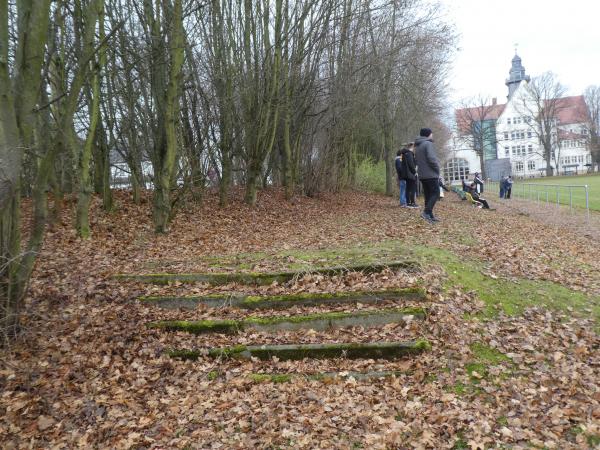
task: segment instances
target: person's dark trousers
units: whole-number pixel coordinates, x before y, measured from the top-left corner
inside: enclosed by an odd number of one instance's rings
[[[490,207],[488,203],[485,199],[479,198],[479,200],[478,201],[482,203],[484,209],[490,209]]]
[[[432,178],[430,179],[422,179],[421,181],[423,189],[425,201],[424,212],[428,217],[433,217],[433,209],[435,205],[439,198],[440,193],[439,184],[439,180],[436,178]]]
[[[409,205],[414,205],[416,202],[415,196],[416,194],[416,180],[412,180],[408,179],[406,181],[406,197]]]
[[[505,197],[506,199],[510,199],[511,197],[511,192],[512,188],[508,188],[507,190],[506,188],[506,192]]]

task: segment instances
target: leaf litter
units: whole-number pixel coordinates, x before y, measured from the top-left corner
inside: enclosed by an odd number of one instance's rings
[[[533,303],[520,315],[508,316],[500,309],[494,317],[477,318],[484,306],[475,292],[464,292],[460,285],[447,287],[444,269],[433,259],[417,274],[404,271],[322,277],[307,275],[288,284],[257,287],[232,285],[213,288],[203,284],[155,286],[111,280],[114,273],[221,270],[213,255],[229,256],[260,254],[251,270],[283,270],[303,259],[293,255],[293,251],[327,249],[328,256],[307,262],[326,264],[338,248],[390,248],[391,255],[405,244],[408,252],[414,244],[438,247],[479,265],[482,272],[497,278],[551,281],[594,297],[600,295],[599,264],[594,240],[556,227],[502,205],[490,212],[475,210],[448,196],[438,208],[442,223],[433,227],[421,221],[416,212],[398,208],[390,198],[357,193],[300,198],[292,204],[284,202],[280,191],[263,192],[255,210],[233,200],[231,207],[220,209],[212,195],[200,206],[189,204],[178,213],[169,236],[153,235],[148,203],[136,207],[121,194],[117,214],[103,214],[95,198],[92,241],[79,241],[69,225],[70,211],[66,207],[63,221],[50,232],[36,268],[24,314],[22,338],[3,353],[0,368],[0,440],[5,448],[61,448],[84,447],[137,448],[409,448],[419,449],[482,448],[592,448],[600,441],[600,342],[592,315],[549,310]],[[231,308],[166,311],[134,301],[140,295],[197,295],[232,291],[253,295],[383,289],[418,285],[428,289],[428,302],[386,302],[386,306],[425,306],[429,311],[426,320],[382,327],[267,333],[250,331],[234,335],[193,335],[146,330],[145,323],[155,320],[241,318],[248,313]],[[365,342],[415,339],[421,337],[432,342],[432,350],[414,358],[396,361],[353,360],[249,361],[200,359],[195,362],[172,360],[164,354],[168,348],[202,348],[241,344],[307,342]],[[327,382],[299,376],[286,383],[257,383],[249,376],[254,373],[289,373],[358,372],[398,370],[393,378],[361,380],[338,377]],[[296,307],[292,310],[251,312],[263,316],[370,309],[374,306],[357,304],[332,307]],[[506,357],[489,360],[475,350],[488,348]]]

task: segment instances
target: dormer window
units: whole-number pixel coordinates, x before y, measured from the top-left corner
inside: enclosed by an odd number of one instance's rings
[[[507,125],[511,125],[511,118],[507,118]]]

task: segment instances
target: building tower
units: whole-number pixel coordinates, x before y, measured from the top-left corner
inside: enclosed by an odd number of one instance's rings
[[[509,73],[509,78],[507,79],[505,84],[508,86],[509,91],[508,96],[509,100],[519,85],[521,81],[530,81],[530,77],[526,74],[525,69],[522,64],[522,60],[515,51],[515,55],[512,60],[512,66]]]

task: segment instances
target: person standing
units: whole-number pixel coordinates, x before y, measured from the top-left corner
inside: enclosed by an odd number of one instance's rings
[[[505,189],[507,176],[505,176],[500,180],[499,185],[499,198],[503,199],[505,195]]]
[[[421,182],[423,188],[425,203],[421,217],[430,223],[438,222],[439,220],[433,214],[434,207],[439,198],[440,191],[439,187],[440,167],[433,143],[433,134],[431,128],[422,128],[420,131],[420,136],[415,142],[415,156],[418,176]]]
[[[414,143],[410,143],[408,148],[404,148],[401,152],[402,157],[401,174],[406,184],[406,196],[407,206],[410,208],[418,208],[415,201],[416,187],[416,166],[414,156],[412,149],[414,148]]]
[[[505,197],[506,199],[510,199],[511,197],[511,193],[512,189],[513,181],[511,176],[508,176],[508,177],[505,184]]]
[[[398,178],[399,192],[399,201],[401,207],[407,207],[406,192],[406,176],[403,169],[403,154],[406,149],[402,149],[397,151],[397,155],[395,159],[395,166]]]
[[[484,182],[481,176],[477,171],[474,176],[474,182],[475,182],[478,193],[480,194],[484,192]]]

